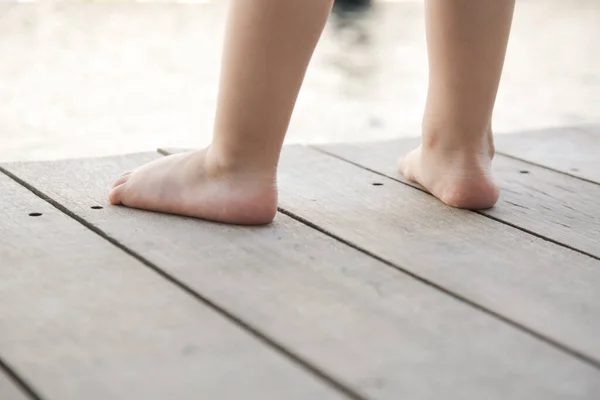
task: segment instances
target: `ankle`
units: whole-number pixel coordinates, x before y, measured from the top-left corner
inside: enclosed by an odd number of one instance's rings
[[[434,129],[431,128],[423,129],[422,138],[422,150],[427,153],[437,154],[454,155],[462,157],[468,157],[470,156],[478,158],[483,157],[491,160],[494,157],[495,151],[491,126],[486,129],[471,133],[450,128]]]
[[[262,180],[271,182],[275,182],[276,172],[276,166],[273,167],[266,165],[259,160],[255,160],[241,157],[237,157],[219,148],[218,146],[211,145],[204,150],[203,168],[208,175],[215,177],[235,176],[253,181],[258,180]]]

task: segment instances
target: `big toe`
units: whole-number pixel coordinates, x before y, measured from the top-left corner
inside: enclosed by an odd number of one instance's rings
[[[419,149],[415,149],[400,159],[398,166],[399,171],[404,177],[410,181],[416,182],[417,180],[418,159],[419,155]]]
[[[109,193],[108,199],[111,205],[118,205],[123,203],[123,198],[125,191],[126,186],[127,186],[124,181],[123,183],[113,186]]]
[[[113,182],[112,187],[112,188],[116,188],[116,187],[125,183],[129,180],[131,172],[127,172],[123,174]]]

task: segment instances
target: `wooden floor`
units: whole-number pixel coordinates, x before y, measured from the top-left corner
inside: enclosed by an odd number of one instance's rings
[[[280,210],[273,224],[263,227],[238,227],[106,205],[107,187],[117,174],[164,155],[158,152],[106,158],[2,165],[0,184],[0,400],[92,400],[182,400],[479,399],[600,399],[600,126],[499,136],[495,174],[503,192],[497,207],[480,213],[448,208],[423,191],[405,182],[395,171],[396,158],[414,145],[414,141],[314,147],[288,147],[283,153],[280,176]]]

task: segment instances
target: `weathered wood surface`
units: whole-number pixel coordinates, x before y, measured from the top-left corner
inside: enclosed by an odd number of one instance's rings
[[[452,292],[565,345],[598,361],[600,357],[600,261],[543,240],[478,214],[445,206],[428,194],[309,148],[287,148],[283,155],[279,182],[281,207],[315,224],[334,235],[350,242]]]
[[[269,347],[135,259],[5,176],[0,173],[0,255],[0,354],[26,382],[30,382],[44,400],[196,399],[340,399],[344,397]],[[84,194],[80,206],[100,215],[106,211],[89,209],[100,204]],[[45,175],[59,185],[60,179]],[[43,214],[37,217],[28,216],[31,212]],[[96,177],[90,174],[86,179],[93,181]],[[81,188],[73,187],[73,191],[81,193]]]
[[[582,178],[595,182],[600,184],[600,125],[589,125],[587,126],[549,129],[537,131],[506,135],[497,135],[496,146],[499,152]]]
[[[499,155],[494,161],[493,168],[494,176],[501,188],[501,196],[497,205],[489,210],[483,210],[482,213],[539,235],[600,258],[600,185],[578,179],[524,162]],[[329,145],[317,147],[324,151],[407,184],[417,187],[418,185],[407,182],[397,170],[398,158],[418,145],[419,139],[412,139],[377,143]],[[600,166],[600,146],[598,154]]]
[[[10,378],[0,371],[0,400],[30,400],[29,397],[24,394]]]
[[[326,236],[286,216],[279,215],[273,225],[260,228],[239,228],[187,218],[157,214],[117,207],[91,211],[90,205],[105,204],[108,185],[117,174],[155,158],[156,153],[104,159],[8,165],[10,171],[121,243],[139,254],[275,341],[366,397],[373,399],[396,399],[400,398],[437,399],[451,393],[462,399],[538,399],[593,398],[600,389],[600,375],[597,369],[564,352]],[[357,222],[357,215],[348,214],[349,221]],[[333,182],[333,193],[342,187]],[[325,201],[319,205],[331,213]],[[351,190],[363,191],[362,183]],[[388,233],[381,229],[376,236],[384,236]],[[301,182],[298,191],[308,189]],[[349,205],[352,199],[341,199]]]

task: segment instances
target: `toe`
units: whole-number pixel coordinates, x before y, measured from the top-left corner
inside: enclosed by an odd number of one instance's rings
[[[112,188],[115,188],[125,183],[129,180],[131,172],[127,172],[119,177],[112,185]]]
[[[416,173],[416,164],[418,161],[418,148],[409,153],[399,161],[399,172],[408,180],[413,182],[417,182]]]
[[[408,156],[406,155],[399,160],[398,165],[398,170],[403,176],[407,177],[408,173],[408,164],[407,160]]]
[[[123,196],[127,185],[123,184],[120,184],[115,186],[110,190],[108,199],[111,205],[118,205],[123,203]]]

